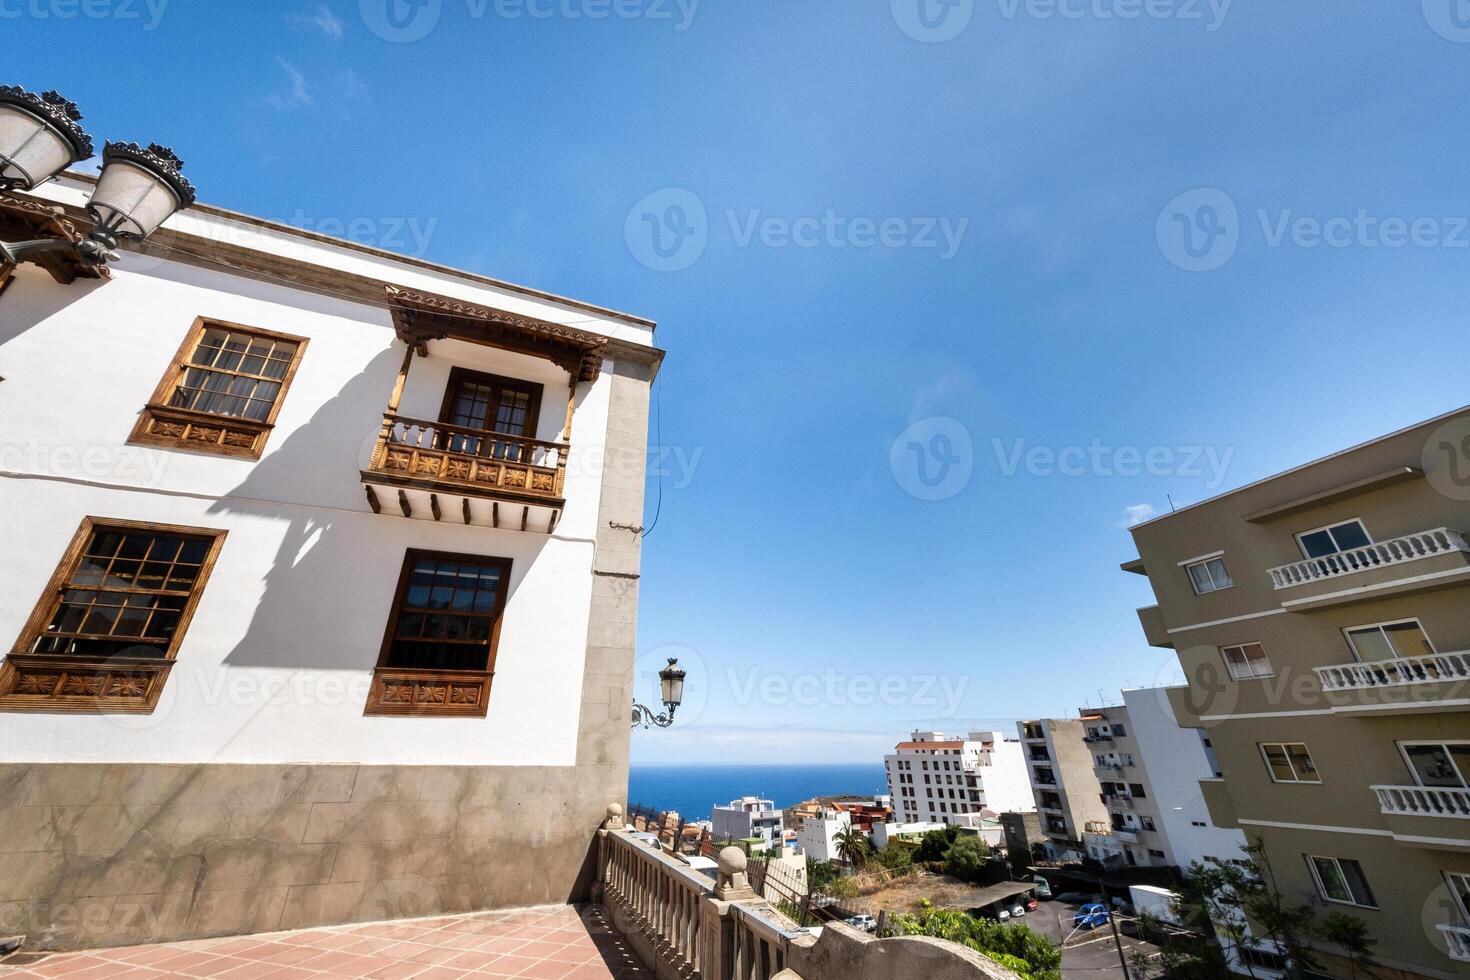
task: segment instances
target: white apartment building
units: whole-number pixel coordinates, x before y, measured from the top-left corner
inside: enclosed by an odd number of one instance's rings
[[[1156,848],[1164,851],[1168,862],[1185,870],[1193,862],[1204,862],[1211,858],[1235,860],[1244,858],[1246,839],[1242,830],[1218,827],[1212,822],[1200,783],[1218,778],[1221,772],[1205,728],[1180,728],[1165,689],[1134,689],[1123,692],[1128,729],[1137,748],[1137,758],[1152,796],[1151,812],[1156,828]]]
[[[962,738],[946,739],[942,733],[914,731],[910,740],[896,745],[894,753],[885,756],[888,785],[896,818],[901,822],[933,822],[959,825],[966,814],[1034,811],[1035,807],[1019,740],[1007,740],[1001,732],[973,732]]]
[[[713,807],[711,817],[713,836],[718,841],[760,838],[767,847],[782,840],[783,833],[783,815],[781,810],[776,808],[773,801],[753,796],[746,796],[722,806]]]
[[[38,946],[115,945],[567,900],[585,889],[588,854],[607,806],[626,797],[640,551],[648,394],[662,356],[648,320],[201,204],[178,213],[146,244],[129,245],[102,275],[58,261],[18,267],[0,295],[0,492],[5,520],[0,578],[0,632],[12,643],[0,667],[0,820],[7,852],[0,934],[27,932]],[[24,201],[0,198],[0,240],[17,241],[91,224],[81,210],[92,181],[70,175]]]
[[[840,860],[836,840],[836,836],[852,828],[851,816],[848,812],[834,809],[824,809],[817,815],[803,818],[797,830],[797,844],[802,854],[816,862],[827,862]]]

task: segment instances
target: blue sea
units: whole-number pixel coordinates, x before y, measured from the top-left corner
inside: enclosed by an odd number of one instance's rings
[[[777,807],[783,808],[817,796],[850,795],[868,797],[887,792],[885,770],[883,764],[839,765],[633,765],[630,770],[629,804],[642,804],[662,811],[675,810],[687,821],[710,819],[712,807],[748,795],[774,800]]]

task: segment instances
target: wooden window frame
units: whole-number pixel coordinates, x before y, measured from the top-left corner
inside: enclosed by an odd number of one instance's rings
[[[226,530],[87,516],[82,521],[0,669],[0,711],[58,713],[73,712],[151,714],[156,707],[199,602],[202,597],[228,534]],[[75,571],[88,542],[98,528],[184,535],[212,539],[167,649],[161,657],[93,657],[78,655],[30,652],[54,616],[61,595]],[[50,692],[35,690],[35,681],[27,685],[26,678],[55,678]]]
[[[487,715],[502,626],[509,598],[513,560],[506,557],[444,552],[425,549],[407,549],[389,613],[364,712],[364,716],[393,716],[483,718]],[[497,600],[485,669],[481,671],[459,671],[394,667],[387,663],[415,562],[425,558],[500,566],[502,586]]]
[[[308,346],[308,338],[213,318],[198,317],[193,322],[152,396],[142,410],[129,438],[128,443],[199,452],[251,460],[260,459]],[[257,420],[176,407],[169,404],[183,377],[191,357],[209,327],[244,333],[272,340],[297,344],[296,352],[280,382],[281,386],[266,420]]]
[[[541,408],[545,386],[541,383],[512,378],[457,366],[453,366],[450,371],[438,419],[440,423],[449,424],[454,404],[455,393],[462,382],[467,381],[507,388],[525,393],[529,399],[527,411],[527,432],[514,438],[538,440]],[[485,432],[498,432],[492,428],[485,428]],[[493,421],[493,415],[486,420]]]

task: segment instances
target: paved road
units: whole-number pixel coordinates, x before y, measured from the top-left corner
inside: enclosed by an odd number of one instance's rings
[[[1020,921],[1060,946],[1071,935],[1064,945],[1062,971],[1066,980],[1123,980],[1124,975],[1111,929],[1104,927],[1092,930],[1079,930],[1073,936],[1073,918],[1078,906],[1074,903],[1048,901],[1040,903],[1038,910]],[[1158,947],[1126,935],[1121,936],[1125,956],[1131,961],[1137,951],[1156,952]]]

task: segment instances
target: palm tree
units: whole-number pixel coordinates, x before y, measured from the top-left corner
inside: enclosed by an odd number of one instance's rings
[[[853,867],[858,868],[865,866],[868,856],[868,840],[863,833],[855,828],[850,827],[845,830],[839,832],[834,836],[838,857]]]

